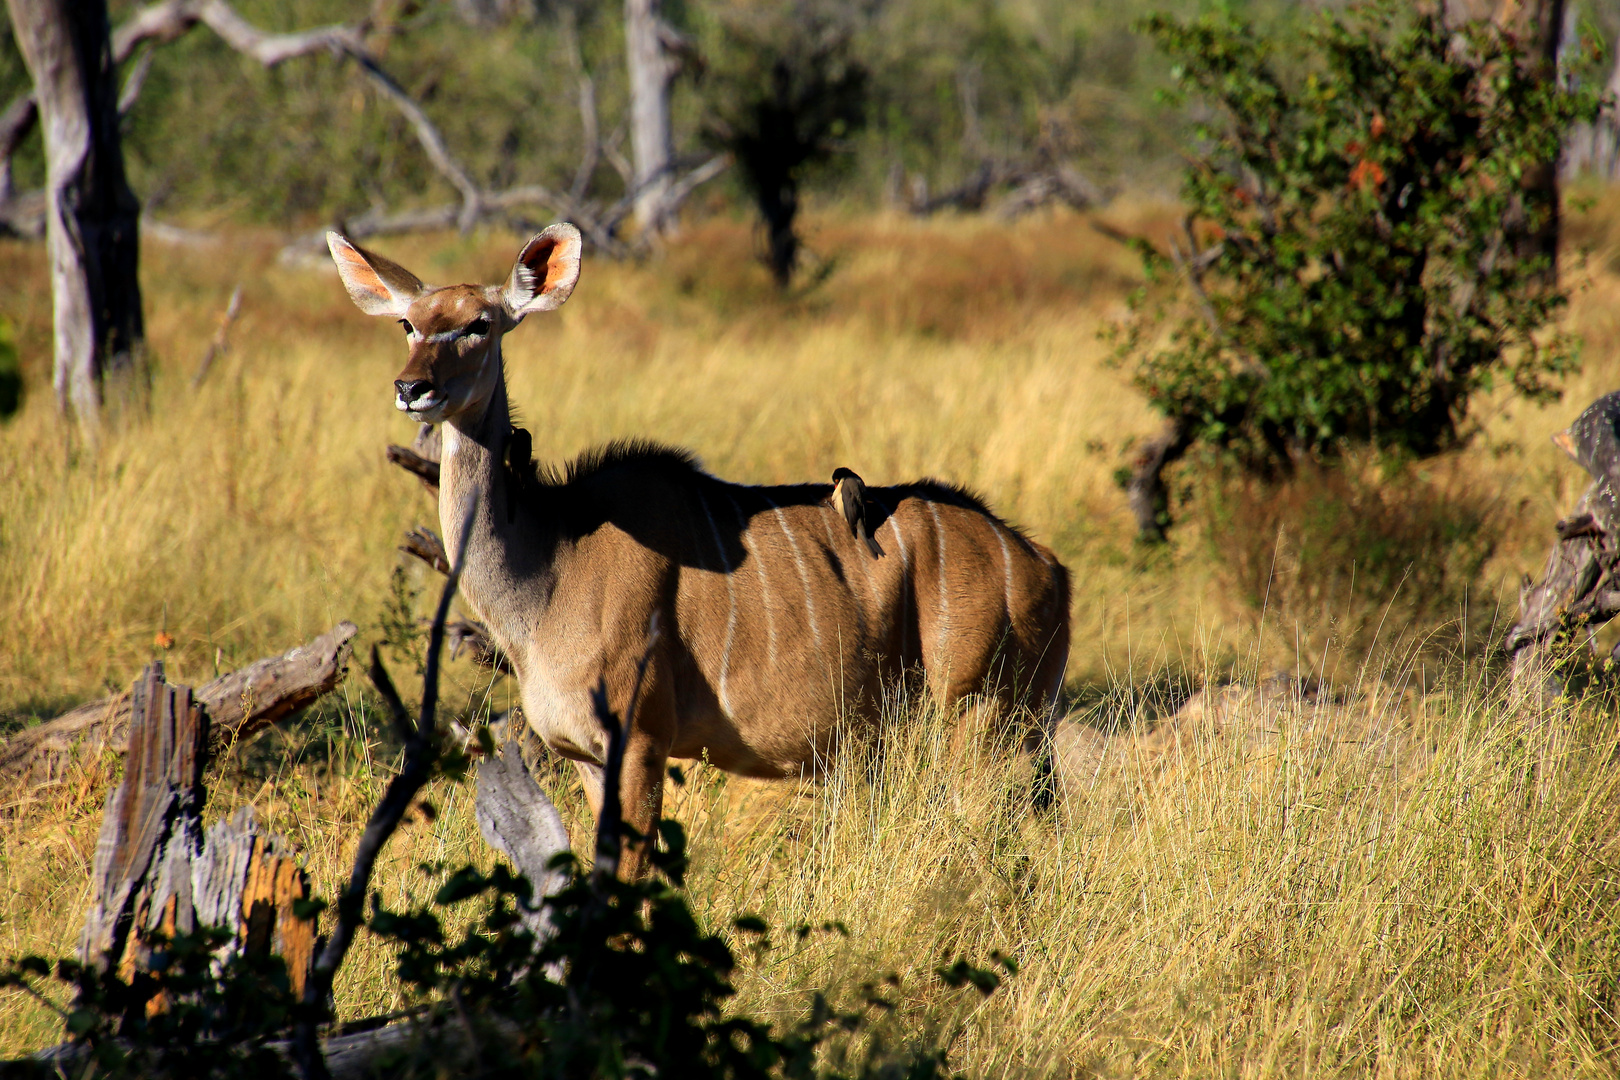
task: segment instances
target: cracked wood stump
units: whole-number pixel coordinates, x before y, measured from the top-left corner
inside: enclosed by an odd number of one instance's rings
[[[1570,514],[1555,525],[1557,539],[1550,552],[1539,584],[1526,575],[1520,589],[1519,618],[1503,638],[1503,648],[1511,660],[1513,687],[1524,702],[1538,705],[1557,697],[1564,689],[1563,664],[1581,652],[1592,653],[1596,630],[1620,614],[1620,452],[1620,391],[1599,398],[1567,429],[1553,436],[1553,440],[1594,478]],[[1619,647],[1610,659],[1620,663]]]
[[[235,954],[282,956],[295,992],[302,988],[314,957],[316,923],[295,913],[295,904],[310,895],[307,878],[283,840],[260,832],[250,806],[205,831],[201,817],[206,795],[201,779],[209,747],[209,720],[188,687],[166,684],[161,664],[149,665],[132,689],[125,775],[108,800],[93,860],[92,885],[95,897],[81,939],[81,960],[105,970],[111,966],[126,981],[150,962],[153,940],[217,925],[233,932],[220,954],[222,961]]]

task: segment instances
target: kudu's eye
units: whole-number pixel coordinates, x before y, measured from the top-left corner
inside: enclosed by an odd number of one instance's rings
[[[482,336],[488,333],[490,326],[489,321],[485,318],[480,317],[472,322],[466,329],[467,334],[475,336]]]
[[[402,319],[399,321],[408,336],[414,333],[414,329],[411,323],[408,320]]]

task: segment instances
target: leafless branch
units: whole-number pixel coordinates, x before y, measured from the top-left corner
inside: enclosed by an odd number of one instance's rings
[[[710,158],[673,182],[667,196],[668,204],[673,208],[678,208],[697,187],[722,174],[731,164],[730,155],[721,154]]]
[[[230,328],[239,314],[243,289],[239,283],[233,291],[225,311],[220,318],[218,325],[191,381],[191,390],[196,390],[205,379],[215,359],[228,350],[228,337]]]
[[[620,176],[626,187],[634,185],[634,167],[619,147],[625,135],[625,126],[621,121],[601,144],[602,153],[609,163]]]
[[[448,574],[450,570],[450,563],[442,543],[438,536],[425,527],[417,526],[406,534],[405,541],[398,549],[417,558],[439,573]]]
[[[432,493],[437,494],[441,470],[439,462],[428,458],[411,449],[396,445],[390,445],[386,451],[388,460],[416,476]]]
[[[585,62],[578,34],[577,15],[571,6],[562,11],[561,23],[565,42],[578,83],[578,105],[581,119],[582,155],[567,196],[576,203],[585,197],[600,158],[600,133],[594,80]]]
[[[120,117],[127,116],[141,92],[152,65],[153,57],[153,50],[147,47],[138,57],[126,78],[118,100],[117,107]]]
[[[431,779],[435,758],[434,739],[440,660],[450,605],[457,588],[477,499],[470,495],[463,505],[460,544],[440,598],[430,634],[421,705],[414,729],[404,721],[404,711],[380,663],[374,663],[373,673],[382,673],[377,686],[408,733],[402,769],[392,780],[372,815],[358,845],[350,880],[337,900],[335,926],[309,977],[302,1000],[304,1013],[294,1039],[295,1059],[305,1080],[319,1080],[329,1075],[317,1038],[318,1020],[326,1008],[334,980],[363,918],[365,901],[378,856],[422,788]]]

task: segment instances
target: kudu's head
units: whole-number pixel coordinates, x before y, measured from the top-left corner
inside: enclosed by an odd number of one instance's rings
[[[503,286],[428,286],[398,264],[364,250],[333,231],[326,234],[329,247],[350,296],[364,313],[400,320],[408,337],[409,359],[394,383],[396,408],[418,421],[436,423],[483,409],[501,377],[501,338],[528,314],[555,309],[568,299],[578,279],[581,247],[580,232],[570,223],[553,224],[526,243]]]

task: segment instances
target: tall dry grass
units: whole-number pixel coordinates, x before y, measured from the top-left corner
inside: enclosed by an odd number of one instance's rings
[[[945,1038],[972,1076],[1306,1073],[1441,1075],[1612,1073],[1616,1007],[1614,718],[1578,708],[1532,729],[1495,697],[1480,650],[1519,571],[1538,568],[1554,521],[1583,483],[1545,438],[1620,375],[1620,204],[1610,201],[1572,226],[1593,253],[1569,323],[1587,336],[1587,366],[1555,409],[1489,401],[1476,447],[1391,480],[1373,466],[1267,489],[1184,473],[1183,527],[1172,549],[1138,553],[1112,476],[1127,442],[1155,425],[1096,337],[1134,280],[1130,255],[1065,214],[1019,224],[820,216],[811,243],[835,265],[821,286],[784,299],[771,290],[745,225],[715,220],[643,266],[591,261],[569,307],[509,338],[509,377],[540,457],[556,459],[617,435],[651,436],[694,448],[719,475],[762,483],[824,477],[842,463],[879,482],[932,474],[968,484],[1056,549],[1076,573],[1072,674],[1078,723],[1128,722],[1051,819],[1029,813],[1018,769],[993,757],[948,765],[946,720],[912,708],[875,766],[851,760],[820,786],[748,784],[699,768],[670,801],[694,837],[693,902],[715,924],[750,909],[777,925],[842,920],[851,934],[784,938],[743,976],[741,1007],[787,1016],[810,988],[844,989],[894,969],[917,994],[893,1021],[896,1038]],[[211,248],[146,247],[144,275],[155,376],[149,413],[116,419],[93,455],[68,444],[47,400],[48,301],[41,248],[0,244],[1,310],[18,324],[32,399],[0,433],[0,714],[13,725],[129,682],[166,628],[170,678],[194,682],[352,617],[374,641],[385,619],[399,533],[435,515],[419,488],[383,461],[382,446],[411,436],[388,400],[402,353],[396,329],[355,312],[330,271],[279,264],[274,236],[242,232]],[[294,732],[271,734],[218,773],[211,813],[249,801],[307,851],[317,887],[330,894],[394,760],[353,680]],[[57,787],[15,798],[0,822],[0,954],[70,952],[83,916],[90,853],[112,763],[91,761]],[[1268,674],[1280,667],[1349,687],[1349,704],[1247,703],[1236,721],[1186,722],[1173,740],[1143,733],[1148,689]],[[463,789],[440,786],[436,820],[416,819],[389,849],[382,887],[391,900],[432,892],[419,864],[486,859]],[[518,242],[479,234],[380,245],[430,280],[498,279]],[[1024,970],[986,1003],[940,989],[928,973],[945,954],[1012,953]],[[341,1010],[355,1016],[398,1005],[385,952],[365,942],[339,984]],[[48,1011],[0,998],[0,1051],[11,1053],[56,1037]],[[196,392],[188,380],[236,283],[246,296],[231,349]],[[447,704],[468,713],[505,707],[511,688],[453,664]],[[1363,569],[1346,521],[1391,544],[1374,573]],[[1161,207],[1119,209],[1122,225],[1154,230],[1170,219]],[[584,818],[569,777],[553,782],[576,829]]]

